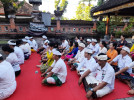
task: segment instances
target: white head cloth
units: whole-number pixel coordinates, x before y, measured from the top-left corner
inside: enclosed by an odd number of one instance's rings
[[[92,54],[94,52],[90,49],[86,49],[85,52]]]
[[[88,42],[91,42],[91,39],[87,39]]]
[[[48,38],[44,35],[43,34],[42,38],[46,39]]]
[[[96,39],[92,39],[92,42],[97,42],[97,40]]]
[[[16,43],[12,42],[11,41],[13,40],[9,40],[8,43],[10,45],[14,45],[15,47]]]
[[[130,49],[127,47],[125,46],[124,45],[122,49],[129,53],[130,53]]]
[[[55,50],[53,52],[54,55],[62,55],[59,51]]]
[[[83,43],[79,43],[79,46],[85,48],[85,44]]]
[[[96,57],[98,58],[96,59],[101,60],[107,60],[108,59],[107,55],[101,55]]]

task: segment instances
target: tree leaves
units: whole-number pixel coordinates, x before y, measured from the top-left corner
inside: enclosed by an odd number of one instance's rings
[[[19,8],[23,5],[25,0],[21,1],[17,0],[0,0],[3,5],[4,10],[5,14],[5,16],[8,20],[8,15],[11,13],[16,13]]]
[[[92,5],[88,5],[84,2],[89,0],[82,0],[79,4],[76,11],[76,15],[75,20],[84,20],[91,21],[92,19],[90,15],[90,12]],[[73,19],[74,19],[74,18],[73,17]]]

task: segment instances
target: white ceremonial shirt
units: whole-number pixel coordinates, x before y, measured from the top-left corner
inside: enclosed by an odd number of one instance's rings
[[[112,67],[109,63],[106,63],[106,64],[102,69],[100,65],[99,67],[99,64],[97,64],[93,67],[91,67],[88,69],[92,72],[96,72],[97,76],[96,75],[96,80],[98,80],[100,82],[104,82],[109,83],[105,86],[108,86],[112,91],[114,89],[115,75],[114,69]]]
[[[127,66],[125,67],[133,68],[134,66],[134,61]]]
[[[78,71],[83,69],[86,70],[90,68],[88,67],[93,67],[96,63],[95,59],[92,57],[88,60],[89,59],[85,58],[83,60],[79,65],[77,69]]]
[[[124,68],[125,67],[129,66],[130,63],[132,63],[132,59],[127,55],[123,57],[122,56],[121,54],[119,55],[113,59],[113,62],[118,62],[118,66],[120,69],[120,70]],[[131,74],[132,72],[132,68],[131,68],[126,71]]]
[[[34,39],[32,42],[33,48],[36,52],[38,48],[38,45],[36,41]]]
[[[19,65],[20,64],[23,64],[24,62],[24,54],[22,49],[16,46],[14,48],[14,52],[17,56]]]
[[[5,61],[4,61],[0,63],[0,99],[4,99],[8,97],[15,91],[16,87],[15,73],[13,69],[11,64],[9,62]]]
[[[91,46],[93,46],[91,42],[86,48],[88,49],[92,49],[93,47]]]
[[[96,52],[92,55],[94,57],[98,54],[100,46],[98,45],[100,44],[96,44],[94,47],[93,44],[91,50],[94,51]]]
[[[51,67],[53,67],[52,71],[56,76],[57,74],[57,76],[63,84],[64,82],[65,84],[67,74],[67,70],[66,65],[62,59],[60,58],[56,63],[55,59]]]
[[[85,51],[85,50],[84,48],[81,52],[79,49],[75,57],[77,61],[82,62],[85,57],[84,55]]]
[[[27,50],[25,51],[28,51],[28,54],[31,55],[31,48],[29,44],[27,43],[26,42],[25,47]]]
[[[68,46],[68,41],[66,39],[63,43],[62,41],[61,47],[66,49]]]
[[[18,59],[15,53],[13,53],[15,52],[11,53],[6,57],[6,61],[8,61],[12,66],[14,70],[15,71],[19,71],[20,70],[20,66],[18,62]]]
[[[107,52],[107,48],[105,47],[102,48],[102,50],[100,46],[99,51],[97,55],[101,53],[102,53],[106,54]]]
[[[31,55],[31,48],[29,44],[27,43],[25,44],[21,44],[23,45],[19,46],[23,51],[24,55],[26,53],[29,55]]]

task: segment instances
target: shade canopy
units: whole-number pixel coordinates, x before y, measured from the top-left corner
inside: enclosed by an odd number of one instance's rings
[[[98,16],[111,15],[126,16],[134,16],[134,0],[109,0],[105,1],[102,5],[94,7],[91,9],[91,13],[92,17]]]

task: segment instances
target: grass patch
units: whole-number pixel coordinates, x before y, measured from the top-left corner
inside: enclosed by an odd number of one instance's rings
[[[0,41],[0,44],[7,44],[8,41]]]

